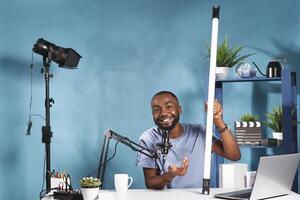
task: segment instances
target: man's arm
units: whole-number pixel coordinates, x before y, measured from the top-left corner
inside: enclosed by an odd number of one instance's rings
[[[235,160],[233,161],[239,160],[241,156],[239,146],[236,141],[226,124],[223,120],[222,115],[223,115],[223,111],[222,107],[218,101],[214,101],[214,123],[217,128],[220,132],[221,140],[219,140],[212,145],[212,151],[218,154],[219,155],[231,160]]]
[[[177,176],[182,176],[186,174],[188,167],[188,160],[186,157],[182,162],[182,163],[181,167],[177,167],[174,165],[170,165],[168,170],[169,171],[161,175],[158,175],[160,171],[158,170],[160,169],[147,168],[143,168],[145,180],[146,187],[149,189],[162,189],[168,184]]]
[[[145,180],[145,184],[148,189],[162,189],[169,183],[173,180],[174,176],[173,177],[170,173],[166,173],[162,175],[156,175],[160,172],[159,171],[158,169],[147,168],[143,168]]]
[[[221,140],[216,141],[212,146],[212,151],[218,154],[219,155],[231,160],[235,161],[240,159],[241,155],[240,154],[240,150],[235,138],[234,138],[229,129],[225,128],[227,129],[224,132],[220,133],[221,139]],[[219,123],[224,125],[216,125],[219,130],[221,130],[226,126],[224,122],[220,123],[222,122]],[[222,128],[218,128],[221,127],[223,127]]]

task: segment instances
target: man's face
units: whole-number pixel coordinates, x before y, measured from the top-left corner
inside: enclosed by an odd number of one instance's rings
[[[155,96],[154,96],[151,103],[153,119],[156,125],[162,129],[166,129],[170,131],[174,128],[179,121],[180,116],[181,112],[181,107],[176,99],[171,95],[166,93]]]

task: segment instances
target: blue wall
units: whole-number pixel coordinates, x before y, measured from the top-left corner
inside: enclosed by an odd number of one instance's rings
[[[215,1],[201,0],[97,0],[83,1],[79,0],[25,1],[12,0],[0,2],[0,91],[1,95],[0,100],[0,199],[37,199],[42,186],[44,157],[44,145],[41,141],[41,127],[45,122],[39,117],[32,117],[33,125],[30,136],[25,136],[29,111],[31,49],[36,40],[41,37],[60,46],[73,48],[83,56],[77,70],[59,69],[54,62],[49,70],[55,75],[50,81],[50,93],[56,102],[51,109],[51,123],[53,134],[51,146],[52,167],[57,170],[65,170],[71,174],[74,186],[78,188],[78,180],[97,169],[104,130],[111,129],[136,141],[142,132],[153,125],[150,109],[150,97],[159,90],[172,90],[178,95],[183,107],[182,121],[194,123],[204,123],[204,98],[206,89],[204,82],[208,75],[208,60],[204,59],[206,53],[205,42],[210,42],[211,26],[211,7],[215,4],[221,5],[221,19],[219,29],[220,42],[227,34],[230,43],[234,45],[248,45],[243,53],[256,52],[251,58],[264,70],[270,60],[275,56],[285,56],[289,69],[299,72],[300,54],[300,23],[299,16],[300,2],[296,0],[257,0],[247,1],[231,0]],[[227,122],[236,121],[243,112],[264,113],[280,102],[280,91],[276,85],[267,85],[269,95],[265,96],[265,86],[256,86],[239,84],[225,86],[225,118]],[[113,188],[113,173],[125,172],[134,177],[133,188],[144,188],[142,169],[135,167],[135,152],[122,145],[118,145],[116,157],[107,165],[105,188]],[[39,72],[42,65],[42,57],[34,53],[32,114],[44,115],[45,84],[43,75]],[[249,161],[253,152],[243,150],[243,161]],[[109,155],[114,151],[111,145]]]

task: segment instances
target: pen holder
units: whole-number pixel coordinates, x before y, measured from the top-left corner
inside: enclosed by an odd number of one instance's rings
[[[64,183],[62,178],[59,178],[51,177],[51,188],[57,188],[61,190],[64,189],[65,184]]]

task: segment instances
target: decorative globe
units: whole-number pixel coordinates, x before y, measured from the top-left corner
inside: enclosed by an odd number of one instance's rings
[[[235,68],[235,72],[238,77],[241,78],[247,78],[256,77],[256,72],[257,72],[255,67],[251,66],[249,63],[245,62],[240,62],[242,63],[237,64]]]

